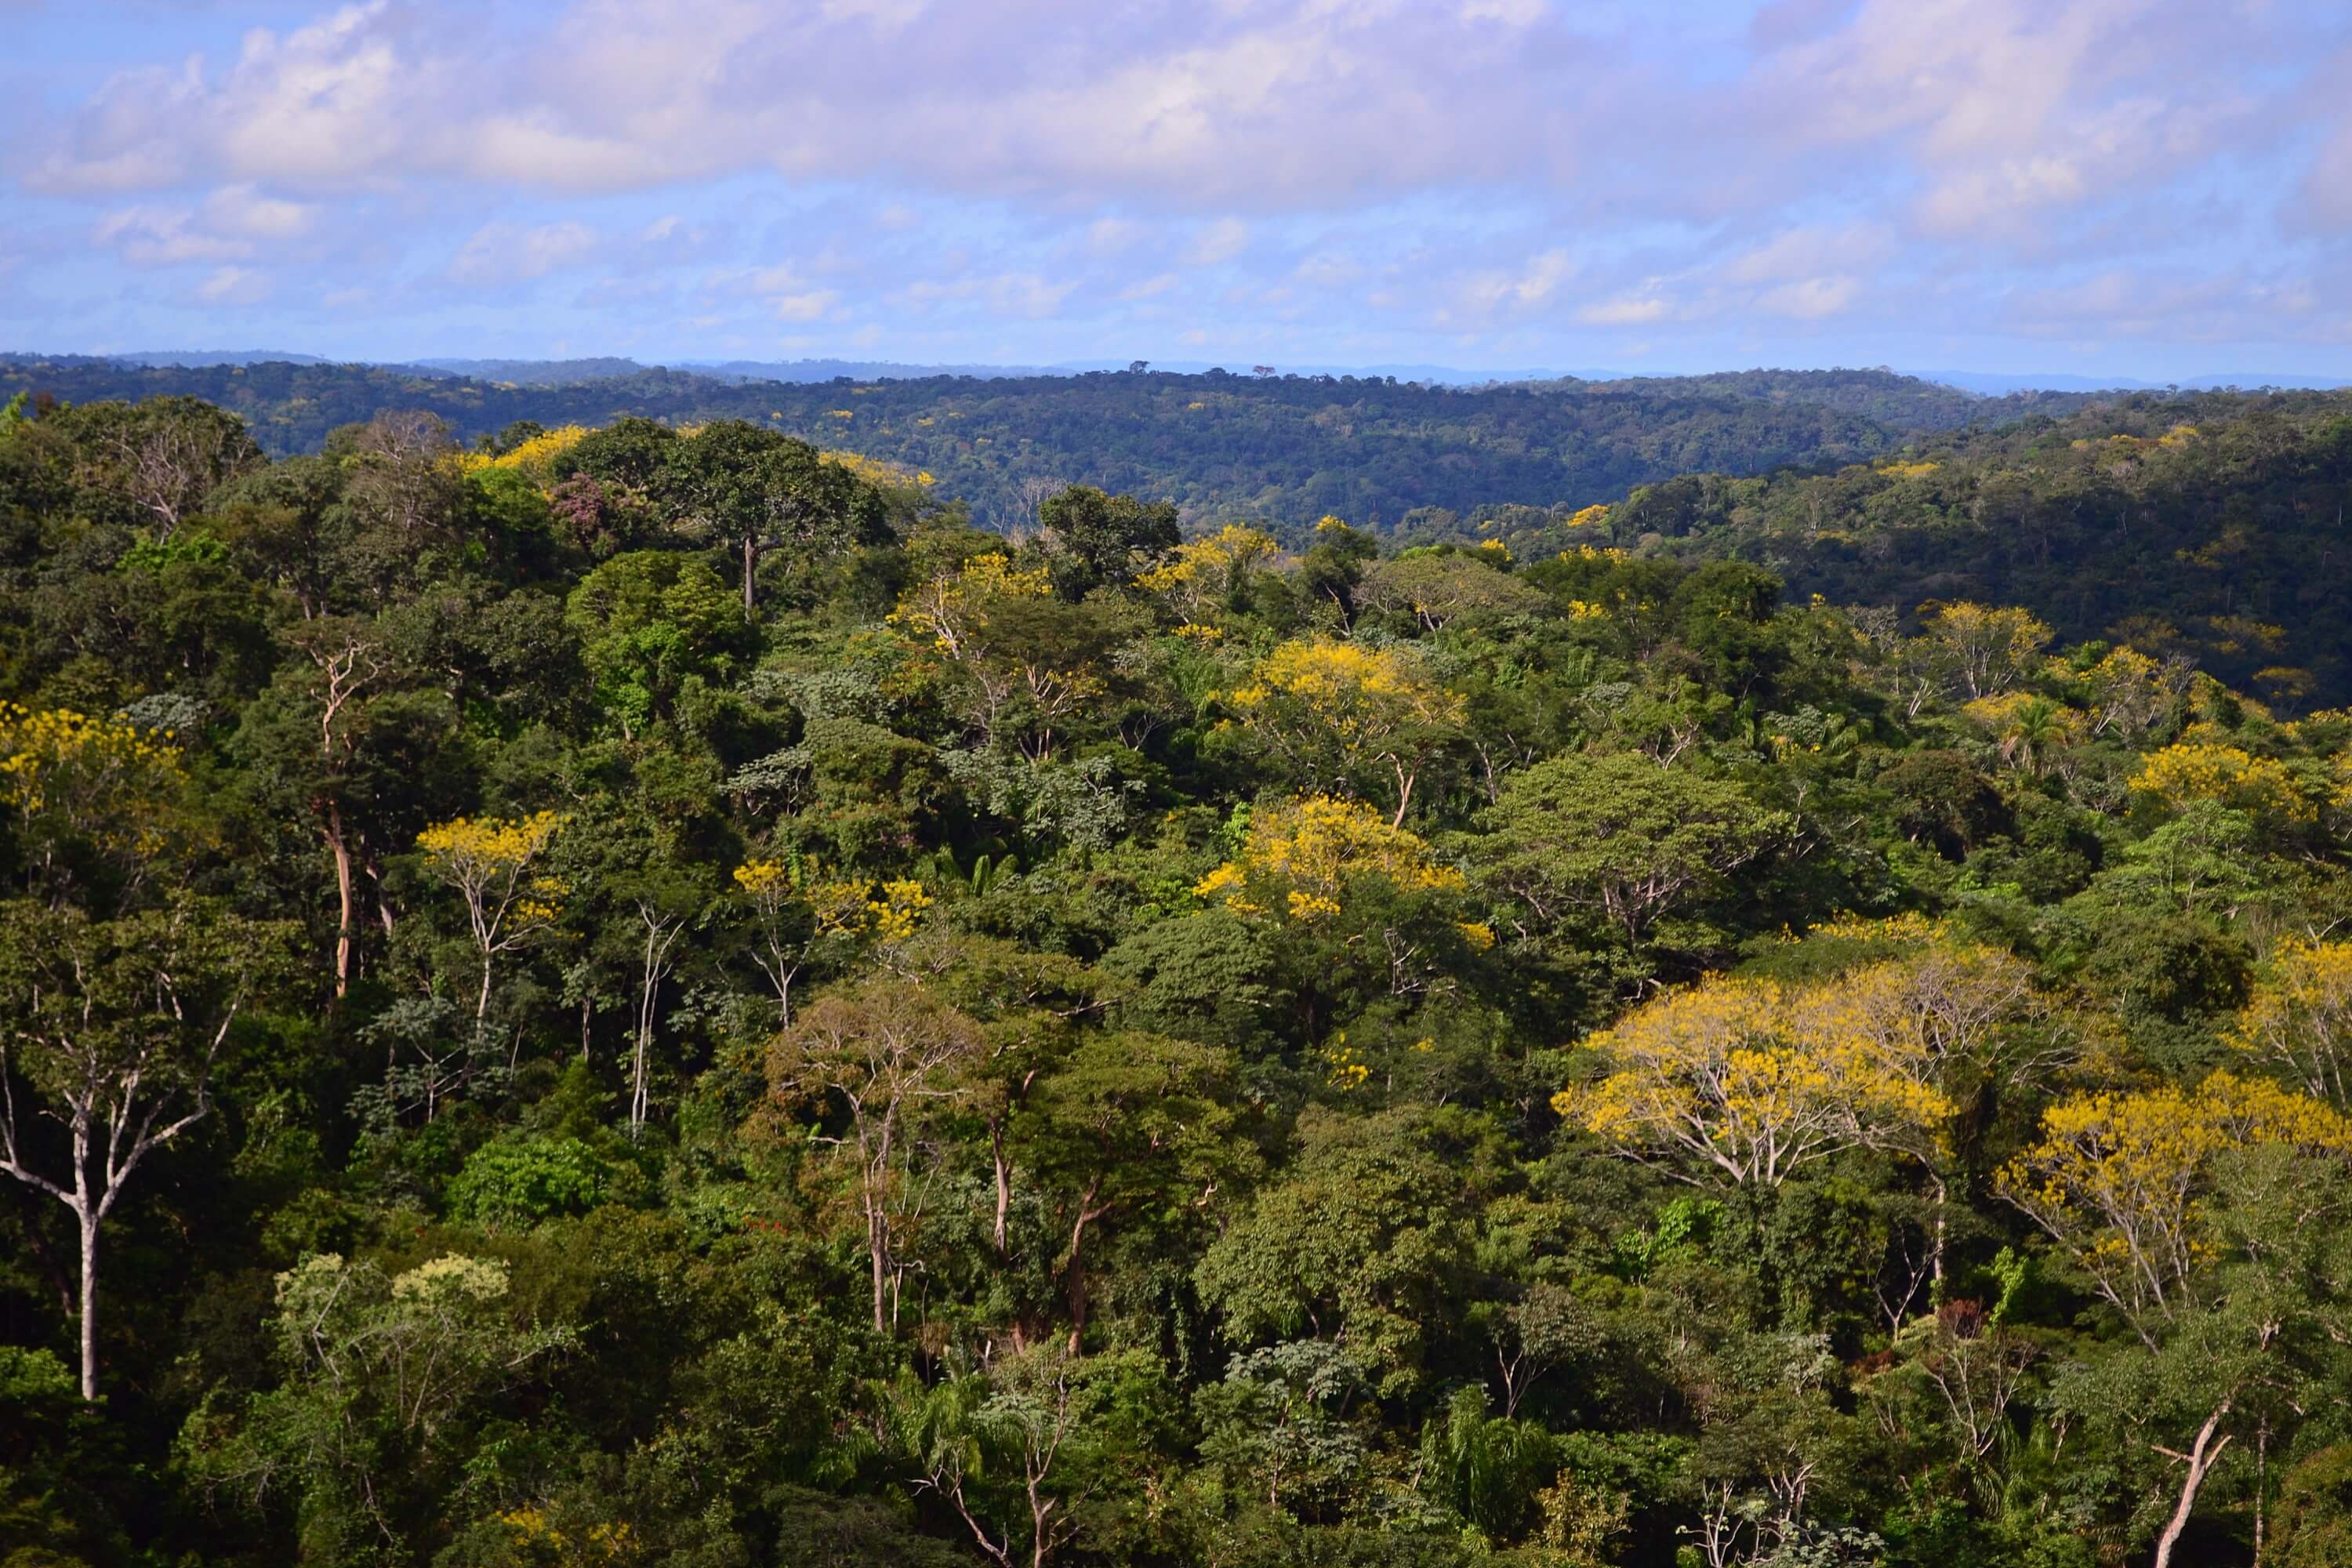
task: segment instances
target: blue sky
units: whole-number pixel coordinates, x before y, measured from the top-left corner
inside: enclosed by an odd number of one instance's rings
[[[508,0],[228,4],[199,0],[0,0],[0,96],[20,108],[0,184],[0,347],[79,351],[270,347],[360,358],[627,353],[646,360],[835,357],[1032,363],[1080,359],[1684,370],[1747,364],[1863,364],[2168,377],[2252,372],[2352,377],[2352,5],[2287,0],[1829,0],[1575,5],[1538,0]]]

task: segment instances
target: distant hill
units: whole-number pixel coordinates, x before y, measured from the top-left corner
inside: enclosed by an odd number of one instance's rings
[[[467,443],[517,422],[602,424],[629,414],[683,423],[737,417],[935,475],[940,493],[967,501],[978,521],[1004,528],[1024,521],[1045,489],[1076,481],[1174,501],[1194,519],[1242,517],[1296,527],[1330,511],[1360,521],[1393,520],[1423,506],[1465,510],[1485,504],[1580,507],[1693,468],[1753,474],[1782,467],[1851,464],[1895,450],[1922,433],[2010,416],[2032,404],[1984,400],[1886,372],[1745,372],[1713,377],[1471,387],[1426,385],[1381,377],[1133,373],[788,382],[656,369],[545,385],[399,367],[293,363],[145,368],[97,360],[0,356],[0,395],[24,388],[73,402],[198,395],[237,412],[269,452],[315,450],[331,429],[394,407],[437,412]]]
[[[1927,600],[2030,605],[2068,642],[2114,637],[2154,655],[2179,651],[2235,685],[2292,706],[2315,695],[2341,702],[2352,690],[2352,392],[2251,395],[2137,393],[2084,406],[2063,418],[2026,418],[2000,428],[1972,427],[1927,440],[1900,459],[1812,474],[1690,475],[1638,489],[1610,519],[1622,542],[1664,552],[1753,561],[1783,576],[1794,595],[1888,606],[1907,615]]]
[[[1944,371],[1919,372],[1922,378],[1969,391],[1997,396],[2021,392],[2042,391],[2083,393],[2179,390],[2255,389],[2326,390],[2352,386],[2352,380],[2290,374],[2246,373],[2203,374],[2168,384],[2127,378],[2101,378],[2063,374],[2025,374]]]
[[[430,359],[381,367],[431,375],[532,386],[556,386],[636,374],[647,368],[633,359],[606,356],[560,360],[478,359]]]

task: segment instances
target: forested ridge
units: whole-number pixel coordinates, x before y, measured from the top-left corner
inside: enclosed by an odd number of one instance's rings
[[[466,444],[524,420],[552,427],[639,416],[683,425],[730,417],[930,474],[983,525],[1003,530],[1034,522],[1037,500],[1070,482],[1176,503],[1186,516],[1301,527],[1331,511],[1370,523],[1423,505],[1461,510],[1496,503],[1585,504],[1615,499],[1634,484],[1704,469],[1751,475],[1787,464],[1841,464],[1896,450],[1908,435],[2082,401],[2038,395],[1990,400],[1883,371],[1755,372],[1717,377],[1438,388],[1377,378],[1143,373],[790,383],[741,381],[660,368],[552,386],[503,384],[380,366],[297,363],[144,368],[89,358],[47,360],[0,355],[0,397],[20,389],[72,403],[173,395],[197,396],[239,414],[260,446],[274,456],[316,451],[332,429],[397,407],[431,410]]]
[[[425,398],[266,452],[244,422],[194,399],[11,403],[0,437],[0,1564],[1376,1565],[2294,1564],[2352,1556],[2351,721],[2326,538],[2347,498],[2342,402],[2294,396],[2132,400],[2020,426],[1894,436],[1817,405],[1739,402],[1816,432],[1815,472],[1609,481],[1272,529],[1183,496],[1046,487],[1013,536],[976,527],[950,476],[815,426],[829,451],[714,409],[493,427]],[[1681,449],[1638,397],[1609,416],[1673,470]],[[1331,390],[1273,380],[1251,395],[1319,418]],[[1192,388],[1104,377],[1147,402]]]

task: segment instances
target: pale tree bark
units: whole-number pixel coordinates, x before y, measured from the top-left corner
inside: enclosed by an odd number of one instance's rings
[[[2173,1552],[2189,1521],[2200,1489],[2231,1438],[2231,1435],[2215,1435],[2231,1410],[2232,1401],[2225,1397],[2202,1424],[2189,1452],[2183,1454],[2158,1447],[2158,1451],[2187,1466],[2179,1500],[2157,1544],[2153,1568],[2170,1568]]]
[[[75,1217],[79,1233],[79,1336],[80,1395],[88,1402],[97,1399],[97,1320],[101,1230],[133,1173],[147,1156],[210,1111],[210,1070],[239,1008],[233,1002],[205,1041],[180,1097],[186,1107],[173,1114],[173,1094],[147,1082],[154,1051],[150,1044],[119,1056],[96,1038],[97,1023],[86,1006],[74,1032],[40,1031],[0,1036],[0,1171],[60,1201]],[[58,1106],[37,1113],[61,1125],[70,1143],[67,1171],[61,1177],[36,1170],[30,1163],[16,1101],[15,1079],[21,1064],[11,1053],[20,1039],[49,1058]],[[165,1005],[176,1016],[179,1003],[166,974],[162,981]]]
[[[905,1150],[925,1109],[961,1098],[967,1090],[957,1070],[980,1054],[983,1042],[971,1020],[908,986],[877,984],[855,995],[828,997],[803,1012],[800,1023],[779,1038],[769,1063],[772,1089],[786,1104],[836,1099],[848,1112],[849,1127],[843,1135],[819,1138],[855,1158],[868,1254],[874,1327],[878,1334],[890,1331],[887,1285],[893,1273],[891,1223],[897,1209]]]
[[[337,728],[346,710],[382,672],[377,645],[349,626],[341,636],[313,636],[305,641],[305,649],[325,682],[320,715],[320,753],[322,764],[331,773],[350,762],[355,743],[347,731]],[[356,907],[352,853],[339,800],[330,783],[311,804],[335,865],[339,904],[335,961],[335,994],[345,996],[352,975],[355,943]]]
[[[671,953],[685,927],[685,916],[662,910],[651,901],[640,899],[636,905],[646,934],[641,972],[641,986],[633,1061],[630,1127],[633,1140],[640,1133],[648,1111],[651,1045],[657,1017],[659,990],[671,967]]]

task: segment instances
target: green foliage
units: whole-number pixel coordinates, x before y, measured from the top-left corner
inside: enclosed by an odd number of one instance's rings
[[[446,1199],[451,1216],[492,1231],[519,1226],[525,1227],[553,1216],[583,1215],[610,1200],[625,1187],[622,1173],[597,1150],[577,1137],[499,1137],[478,1149],[446,1187]]]
[[[21,363],[7,373],[90,399],[0,419],[0,1550],[11,1563],[761,1568],[824,1564],[1607,1568],[2250,1563],[2342,1558],[2352,1305],[2341,931],[2352,918],[2352,719],[2338,710],[2341,593],[2314,551],[2347,498],[2341,398],[2261,396],[1991,405],[1874,372],[1448,391],[1363,381],[1150,375],[777,386],[672,375],[513,389],[337,367],[158,373]],[[96,393],[232,387],[256,434],[205,406]]]

